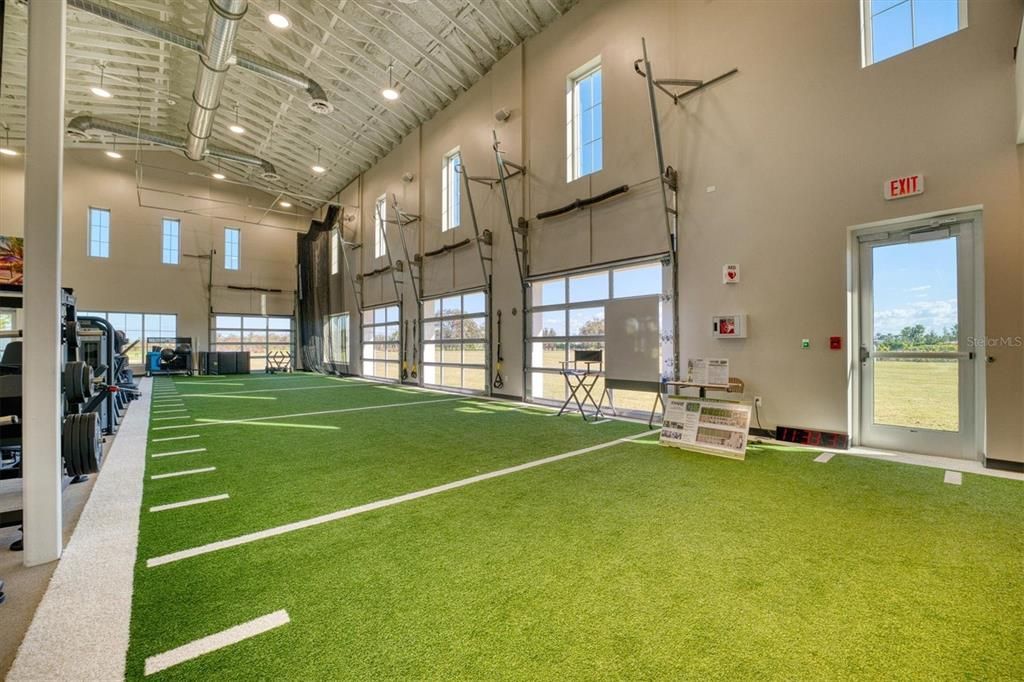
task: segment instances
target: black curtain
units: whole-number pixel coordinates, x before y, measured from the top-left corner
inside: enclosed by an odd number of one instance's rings
[[[325,337],[324,326],[330,312],[330,233],[339,216],[340,207],[330,205],[323,220],[311,222],[308,232],[297,236],[298,268],[298,323],[299,343],[305,369],[322,373],[334,373],[337,366],[333,363],[332,344]]]

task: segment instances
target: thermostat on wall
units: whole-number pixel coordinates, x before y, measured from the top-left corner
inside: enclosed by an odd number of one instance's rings
[[[747,338],[747,314],[733,314],[731,315],[721,315],[713,317],[712,329],[714,338]]]

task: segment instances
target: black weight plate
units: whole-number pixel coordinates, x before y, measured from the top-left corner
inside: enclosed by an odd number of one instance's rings
[[[69,348],[79,348],[79,341],[77,321],[73,319],[66,319],[64,327],[65,335],[65,341]]]
[[[73,455],[73,447],[74,421],[68,417],[62,424],[62,456],[64,460],[67,476],[74,477],[80,474],[77,469],[77,463]]]
[[[93,391],[93,381],[94,377],[92,367],[86,363],[82,362],[81,377],[82,375],[82,394],[86,400],[92,397]]]
[[[100,466],[100,461],[102,457],[100,438],[98,413],[93,412],[82,415],[84,447],[83,452],[83,463],[86,473],[98,473]]]
[[[94,473],[89,464],[88,452],[89,446],[89,425],[86,418],[88,415],[76,415],[78,434],[78,461],[80,469],[83,474]]]

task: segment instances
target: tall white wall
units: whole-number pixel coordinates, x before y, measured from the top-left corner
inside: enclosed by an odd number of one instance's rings
[[[530,222],[531,273],[540,274],[664,251],[665,229],[655,182],[656,166],[645,82],[632,71],[644,36],[658,77],[708,78],[736,66],[740,73],[676,107],[659,94],[667,162],[680,171],[681,356],[729,356],[733,374],[746,380],[749,395],[764,396],[763,422],[845,430],[849,424],[847,353],[828,350],[828,337],[846,334],[848,229],[858,224],[980,204],[984,207],[987,336],[1020,336],[1024,327],[1024,252],[1020,165],[1017,159],[1013,49],[1021,23],[1021,5],[1010,0],[970,3],[969,29],[865,69],[860,66],[859,3],[779,0],[772,2],[696,2],[583,0],[560,19],[505,57],[490,73],[337,197],[359,217],[345,224],[348,236],[367,244],[361,266],[366,273],[382,265],[371,258],[373,201],[385,190],[398,192],[405,210],[422,216],[410,233],[425,251],[468,236],[468,207],[463,199],[463,229],[440,232],[440,171],[443,154],[458,145],[473,175],[495,175],[490,130],[496,129],[509,159],[528,165],[528,178],[511,181],[515,219],[629,183],[629,195],[556,219]],[[565,76],[599,54],[603,66],[604,170],[570,184],[564,177]],[[495,307],[505,311],[506,394],[521,394],[520,295],[510,238],[497,189],[473,186],[480,224],[495,232]],[[987,377],[989,457],[1024,461],[1024,350],[996,347]],[[423,286],[430,295],[471,287],[480,279],[474,248],[426,261]],[[750,337],[742,341],[715,341],[708,332],[711,315],[743,311],[750,316]],[[928,177],[924,195],[896,202],[883,201],[881,187],[886,178],[920,172]],[[394,300],[388,275],[367,279],[366,303]],[[744,282],[731,288],[721,284],[721,266],[739,262]],[[502,107],[514,112],[509,122],[496,123],[492,113]],[[406,318],[417,317],[408,292]],[[800,349],[802,338],[811,338],[811,349]],[[406,171],[414,174],[413,183],[400,181]]]
[[[308,229],[311,214],[301,211],[264,213],[274,198],[260,191],[192,175],[197,167],[175,152],[151,151],[142,154],[141,180],[137,181],[134,152],[126,151],[124,160],[111,161],[100,150],[67,150],[65,156],[62,285],[75,289],[80,309],[177,314],[178,335],[193,337],[198,349],[207,349],[209,332],[209,261],[193,257],[216,251],[213,261],[212,309],[218,313],[260,313],[260,293],[227,289],[228,285],[283,290],[280,294],[267,294],[267,313],[289,315],[294,311],[296,233]],[[23,235],[23,157],[0,157],[0,235]],[[111,243],[109,259],[87,256],[88,212],[89,206],[111,209]],[[179,266],[161,263],[162,219],[166,217],[180,219],[181,257]],[[241,229],[240,270],[224,270],[223,231],[227,225]]]

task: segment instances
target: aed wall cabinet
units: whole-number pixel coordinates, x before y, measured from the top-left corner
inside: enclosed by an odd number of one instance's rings
[[[724,339],[733,338],[747,338],[747,314],[732,314],[730,315],[718,315],[713,317],[712,322],[712,334],[714,338],[720,338]]]

